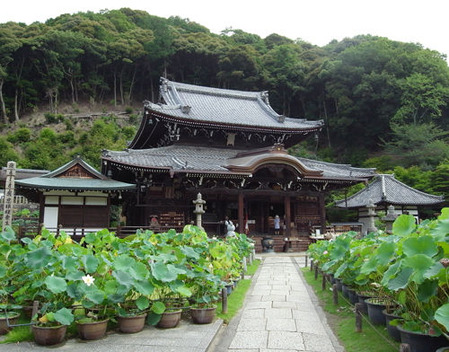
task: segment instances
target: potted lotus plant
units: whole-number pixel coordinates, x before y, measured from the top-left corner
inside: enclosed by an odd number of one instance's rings
[[[64,341],[67,328],[74,320],[74,316],[72,312],[72,308],[73,300],[68,296],[67,291],[68,286],[65,278],[52,275],[47,277],[44,281],[46,291],[42,291],[41,298],[46,301],[42,304],[37,316],[33,317],[34,323],[32,326],[33,335],[36,343],[40,345],[51,345],[58,344]]]
[[[125,333],[133,333],[141,331],[145,324],[145,319],[147,315],[147,311],[150,305],[149,296],[153,293],[154,287],[151,281],[151,276],[148,266],[127,254],[122,254],[114,259],[112,266],[114,270],[110,273],[118,285],[116,291],[111,297],[116,302],[115,307],[117,315],[119,330]]]
[[[426,222],[416,226],[413,218],[409,215],[402,215],[398,217],[393,225],[393,232],[402,237],[398,243],[398,258],[391,265],[385,273],[382,282],[386,287],[396,293],[398,302],[405,308],[401,316],[401,320],[392,321],[392,324],[397,324],[401,335],[402,342],[409,343],[413,351],[417,351],[421,348],[434,350],[447,345],[447,340],[444,336],[445,329],[444,306],[449,296],[449,288],[447,280],[448,271],[444,264],[448,254],[444,241],[446,234],[446,223],[449,218],[447,211],[443,211],[439,219],[431,222]]]
[[[220,298],[220,293],[225,284],[218,275],[214,274],[211,269],[212,265],[209,266],[208,261],[202,261],[200,264],[194,265],[194,269],[195,275],[191,281],[189,287],[192,291],[192,295],[190,300],[192,304],[190,310],[192,321],[197,324],[207,324],[212,322],[215,316],[216,307],[216,303]]]
[[[192,295],[190,288],[186,284],[187,278],[194,276],[191,268],[191,264],[200,258],[199,253],[181,241],[177,246],[164,241],[158,254],[150,256],[149,261],[155,290],[151,297],[154,303],[151,308],[151,313],[148,320],[150,324],[155,325],[160,328],[173,328],[177,326],[181,318],[182,309],[186,306],[186,299]]]

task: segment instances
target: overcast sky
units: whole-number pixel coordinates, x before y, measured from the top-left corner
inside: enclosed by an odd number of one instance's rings
[[[163,17],[178,16],[197,22],[215,33],[219,33],[226,28],[241,29],[246,32],[257,34],[263,38],[272,33],[276,33],[292,39],[301,39],[316,45],[322,46],[334,39],[340,40],[346,37],[352,37],[359,34],[368,34],[387,37],[391,39],[406,42],[420,43],[426,48],[436,50],[449,56],[449,20],[449,2],[445,0],[429,0],[425,1],[407,0],[280,0],[273,1],[261,0],[226,0],[222,1],[204,0],[87,0],[64,1],[44,0],[4,0],[0,10],[0,23],[11,21],[22,22],[29,24],[35,21],[41,22],[65,13],[119,9],[123,7],[146,11],[150,14]]]

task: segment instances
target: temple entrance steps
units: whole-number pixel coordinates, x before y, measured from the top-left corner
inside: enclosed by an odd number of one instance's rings
[[[281,235],[273,236],[259,234],[261,235],[251,235],[251,234],[247,236],[255,241],[255,249],[256,253],[263,253],[262,240],[265,237],[271,237],[274,241],[274,247],[273,245],[274,252],[302,252],[307,251],[308,247],[311,242],[310,238],[307,236],[290,237],[287,241],[285,237]]]

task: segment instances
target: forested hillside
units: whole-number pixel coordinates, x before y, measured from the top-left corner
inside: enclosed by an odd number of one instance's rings
[[[201,25],[178,17],[166,19],[125,8],[120,10],[63,15],[43,23],[24,24],[11,22],[0,24],[0,117],[2,129],[0,140],[0,161],[3,166],[7,160],[17,160],[21,167],[53,169],[80,153],[90,162],[98,166],[101,149],[122,149],[132,137],[138,124],[137,112],[144,99],[157,101],[160,75],[179,82],[243,90],[269,91],[271,104],[278,113],[311,120],[324,119],[326,127],[319,136],[292,152],[325,160],[351,163],[356,166],[376,167],[381,172],[395,172],[398,178],[412,186],[428,192],[449,195],[449,141],[449,70],[445,57],[418,44],[393,41],[387,38],[364,35],[332,42],[323,47],[273,34],[265,38],[238,30],[225,30],[218,36]],[[101,118],[81,119],[77,115],[87,108],[104,114]],[[126,111],[129,115],[115,115],[109,111]]]

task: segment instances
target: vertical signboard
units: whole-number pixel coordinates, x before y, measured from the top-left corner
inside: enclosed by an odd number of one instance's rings
[[[12,219],[14,199],[15,182],[16,168],[16,163],[13,161],[9,161],[7,164],[5,186],[4,202],[3,217],[3,225],[2,230],[4,231],[6,226],[12,226]]]

